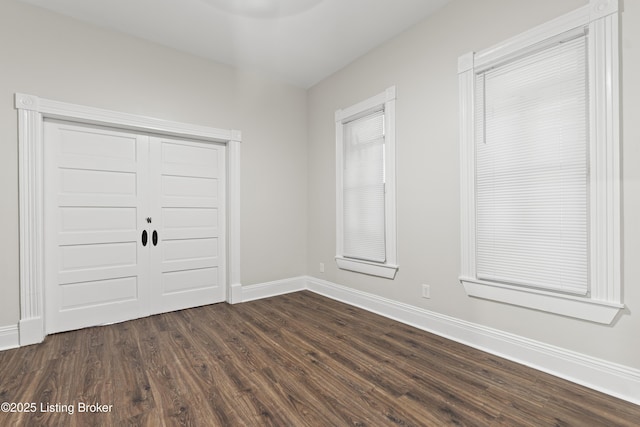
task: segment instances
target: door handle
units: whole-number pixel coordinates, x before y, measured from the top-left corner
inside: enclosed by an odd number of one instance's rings
[[[154,246],[156,246],[158,242],[158,235],[156,230],[154,230],[152,234],[152,241]]]
[[[142,234],[142,245],[145,246],[147,245],[148,238],[148,234],[146,230],[144,230]]]

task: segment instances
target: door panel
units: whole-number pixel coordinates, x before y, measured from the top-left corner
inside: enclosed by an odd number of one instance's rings
[[[68,197],[87,195],[91,196],[98,195],[114,195],[136,197],[137,171],[110,170],[112,171],[97,170],[75,169],[81,164],[76,165],[61,166],[59,170],[60,177],[59,179],[60,185],[59,189],[61,197],[70,196]],[[106,165],[92,167],[107,167]],[[116,167],[116,165],[112,165],[111,167]]]
[[[102,127],[53,121],[45,121],[45,302],[46,332],[51,333],[132,319],[152,314],[224,301],[226,296],[225,257],[225,146],[216,144],[156,137]]]
[[[214,144],[152,137],[150,141],[151,186],[152,204],[155,208],[152,230],[158,230],[159,241],[156,250],[151,250],[151,263],[152,281],[161,285],[153,288],[154,298],[153,306],[157,313],[223,301],[226,296],[225,281],[225,253],[226,243],[224,238],[225,222],[225,184],[225,146]]]
[[[218,208],[169,208],[167,207],[163,209],[163,233],[165,240],[176,240],[181,238],[188,239],[196,239],[205,236],[218,236]]]
[[[120,232],[133,231],[137,229],[136,213],[136,209],[131,207],[94,207],[90,208],[84,207],[60,207],[60,230],[65,233],[96,231],[103,231],[107,232],[120,231]]]
[[[128,302],[132,302],[136,300],[138,292],[138,282],[136,277],[126,277],[124,278],[85,282],[75,282],[62,287],[61,304],[62,311],[91,306]]]
[[[219,283],[217,281],[219,275],[217,273],[217,267],[207,268],[188,270],[184,270],[172,272],[165,272],[163,275],[163,292],[166,294],[178,293],[187,291],[217,287]]]
[[[219,177],[218,164],[219,151],[207,146],[188,145],[183,143],[173,143],[165,139],[162,144],[162,157],[164,172],[176,176],[190,177],[188,176],[211,178],[215,178]]]
[[[51,333],[145,316],[149,313],[149,251],[139,243],[140,236],[138,231],[144,223],[144,215],[148,208],[148,136],[105,128],[52,121],[47,121],[44,128],[45,177],[45,312],[47,333]]]

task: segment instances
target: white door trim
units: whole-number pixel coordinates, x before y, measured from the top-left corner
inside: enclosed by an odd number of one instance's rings
[[[42,342],[45,335],[43,308],[44,304],[44,224],[43,173],[44,164],[43,153],[43,120],[52,118],[75,122],[100,125],[177,137],[222,143],[227,146],[227,262],[228,266],[227,283],[227,302],[235,302],[231,292],[234,285],[240,285],[240,152],[241,132],[237,130],[226,130],[175,122],[44,99],[37,96],[15,93],[15,107],[18,111],[19,176],[20,264],[20,307],[19,338],[21,346]]]

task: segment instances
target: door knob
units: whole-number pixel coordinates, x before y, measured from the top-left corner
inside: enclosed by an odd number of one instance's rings
[[[152,234],[152,241],[154,246],[156,246],[158,242],[158,235],[156,230],[154,230]]]
[[[148,237],[147,231],[145,229],[142,234],[142,245],[145,246],[147,245]]]

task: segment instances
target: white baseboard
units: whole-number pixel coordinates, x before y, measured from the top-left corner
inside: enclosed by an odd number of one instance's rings
[[[243,286],[241,288],[241,297],[240,301],[245,302],[266,298],[307,289],[307,276],[301,276],[294,278],[281,280],[258,284]]]
[[[617,364],[491,328],[352,289],[327,281],[308,276],[302,276],[293,278],[245,286],[235,285],[230,288],[231,296],[229,303],[246,302],[303,290],[308,290],[327,297],[398,321],[472,347],[536,369],[610,395],[636,404],[640,406],[640,370]],[[0,351],[43,340],[41,322],[20,322],[20,334],[17,326],[0,327]]]
[[[19,330],[17,325],[1,326],[0,329],[0,351],[19,347]]]
[[[229,295],[226,301],[230,304],[235,304],[243,302],[242,297],[242,288],[243,288],[241,284],[237,283],[230,286],[229,291]]]
[[[359,291],[330,282],[307,276],[307,289],[318,294],[358,307],[475,348],[536,369],[613,396],[640,405],[640,370],[613,363],[519,336],[458,319]]]
[[[24,319],[20,320],[18,325],[19,331],[19,338],[20,346],[30,345],[43,342],[45,337],[44,328],[44,319],[41,317],[33,317],[35,318]]]

